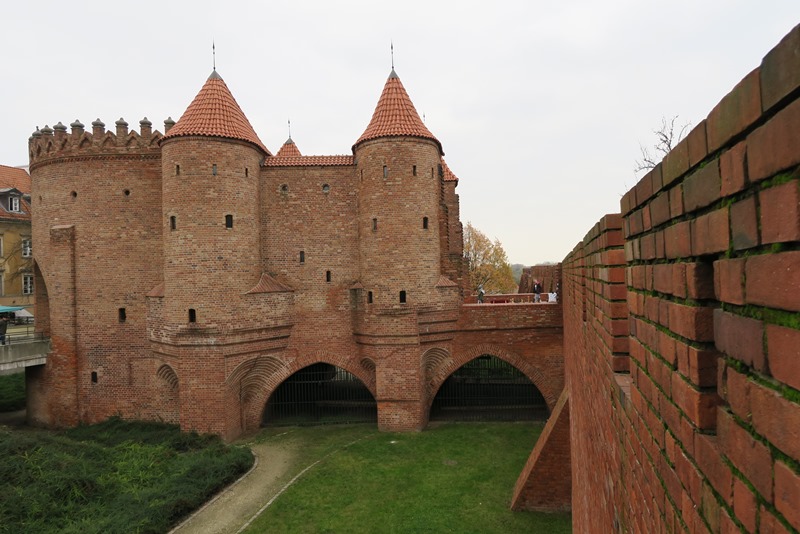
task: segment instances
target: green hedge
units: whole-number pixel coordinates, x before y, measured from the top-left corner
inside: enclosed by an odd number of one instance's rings
[[[101,424],[81,427],[60,433],[29,431],[0,432],[0,532],[119,533],[158,533],[167,531],[189,512],[197,508],[216,492],[245,472],[254,463],[250,449],[224,445],[217,437],[183,433],[175,426],[159,424],[126,422],[113,418]]]

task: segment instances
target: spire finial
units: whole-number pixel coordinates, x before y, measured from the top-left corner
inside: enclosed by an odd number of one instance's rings
[[[215,61],[215,42],[212,38],[212,64],[214,72],[216,70]]]
[[[291,138],[291,123],[290,119],[287,119],[288,129],[288,134],[290,140]]]
[[[393,71],[394,69],[394,65],[393,46],[393,41],[390,40],[391,61],[391,67]]]

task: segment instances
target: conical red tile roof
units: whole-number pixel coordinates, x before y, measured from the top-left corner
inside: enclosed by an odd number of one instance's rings
[[[244,114],[225,83],[218,73],[214,70],[200,91],[181,117],[162,139],[167,139],[182,136],[202,136],[221,137],[246,141],[254,144],[266,153],[272,155],[258,137],[253,128]]]
[[[443,172],[443,181],[448,182],[457,182],[459,181],[458,177],[454,174],[444,160],[442,158]]]
[[[429,131],[420,118],[411,100],[394,70],[392,70],[382,92],[369,125],[354,145],[353,150],[361,142],[381,137],[394,136],[412,136],[430,139],[436,142],[442,153],[441,144],[435,136]]]
[[[289,137],[285,143],[281,147],[277,153],[275,157],[300,157],[301,155],[299,149],[290,137]]]

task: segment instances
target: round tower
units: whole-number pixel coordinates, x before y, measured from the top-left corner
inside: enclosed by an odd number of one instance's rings
[[[258,174],[263,157],[270,154],[258,137],[221,77],[214,70],[200,91],[177,123],[169,129],[161,143],[162,161],[164,259],[164,297],[163,320],[166,325],[229,325],[246,321],[249,314],[240,297],[259,282],[261,272]]]
[[[359,218],[361,282],[368,294],[368,302],[384,307],[404,304],[413,307],[433,304],[437,299],[435,288],[441,277],[441,251],[439,207],[441,201],[442,151],[441,144],[423,123],[393,68],[385,85],[369,125],[353,147],[359,184]]]

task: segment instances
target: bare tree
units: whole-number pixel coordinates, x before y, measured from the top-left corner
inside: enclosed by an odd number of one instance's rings
[[[676,144],[682,140],[686,132],[690,126],[689,122],[684,123],[676,132],[676,122],[678,117],[677,115],[668,120],[663,116],[661,120],[661,128],[652,131],[656,136],[656,141],[652,148],[653,152],[645,146],[640,144],[641,159],[635,160],[634,172],[637,173],[652,169],[669,153]]]

